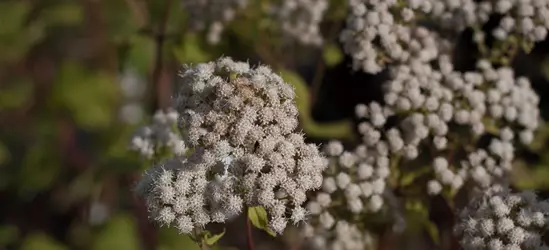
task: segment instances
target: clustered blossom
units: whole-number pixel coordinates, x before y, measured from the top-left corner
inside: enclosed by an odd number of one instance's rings
[[[182,82],[175,97],[176,107],[181,115],[180,124],[184,141],[194,150],[186,159],[174,159],[157,167],[144,180],[139,190],[147,199],[153,216],[166,225],[174,222],[182,233],[188,233],[194,228],[199,228],[211,222],[221,223],[240,213],[243,207],[263,206],[268,213],[270,229],[281,234],[289,221],[296,224],[306,219],[309,212],[303,207],[307,191],[320,188],[322,184],[322,172],[326,166],[325,159],[314,144],[305,144],[303,135],[296,131],[298,123],[294,89],[264,65],[252,69],[248,63],[234,61],[225,57],[216,61],[186,68],[181,74]]]
[[[187,149],[184,142],[181,137],[176,128],[179,115],[175,110],[170,109],[165,111],[159,110],[154,114],[152,123],[139,129],[132,137],[130,143],[130,149],[139,152],[143,157],[151,159],[163,148],[167,148],[169,152],[176,156],[180,156],[184,154]]]
[[[376,0],[349,0],[349,9],[346,28],[340,33],[340,38],[344,45],[345,52],[353,57],[353,66],[355,70],[362,70],[369,73],[379,73],[387,63],[404,63],[410,58],[416,58],[424,62],[436,58],[440,50],[448,50],[449,43],[442,37],[433,32],[427,32],[421,21],[434,24],[437,29],[459,32],[468,27],[482,27],[494,13],[502,16],[498,27],[492,31],[492,35],[501,40],[506,40],[510,35],[514,35],[527,42],[538,42],[546,39],[549,26],[549,2],[544,0],[495,0],[485,1],[463,0],[450,1],[430,0],[401,1],[393,0],[382,1]],[[478,31],[475,37],[477,42],[483,41],[485,35]]]
[[[275,16],[285,35],[305,45],[311,45],[318,46],[322,44],[323,40],[319,25],[323,19],[324,14],[328,7],[328,2],[325,0],[285,0],[273,7],[271,11]]]
[[[410,65],[399,65],[391,68],[391,79],[385,85],[384,99],[387,111],[384,113],[395,113],[401,120],[398,130],[389,129],[386,134],[399,150],[406,159],[415,159],[422,150],[445,153],[451,143],[468,144],[475,144],[479,138],[491,132],[486,127],[501,129],[490,142],[486,151],[470,152],[469,161],[453,163],[447,161],[447,155],[439,155],[433,159],[433,167],[437,180],[428,182],[428,193],[437,194],[441,189],[440,182],[458,190],[469,176],[480,186],[487,187],[491,184],[491,176],[502,177],[509,169],[514,156],[513,142],[517,140],[527,145],[533,140],[533,133],[539,124],[539,98],[531,87],[527,78],[514,76],[513,70],[505,66],[494,70],[487,61],[478,61],[478,71],[462,72],[455,71],[447,56],[440,56],[437,68],[414,60]],[[377,103],[373,103],[375,111],[369,113],[369,119],[380,128],[384,126],[388,117],[382,112]],[[367,126],[363,134],[370,135],[365,139],[378,137],[381,132]],[[458,135],[455,131],[468,132],[468,136]],[[451,170],[450,165],[457,165],[457,172]],[[367,111],[367,107],[362,107],[362,114]],[[433,149],[421,148],[425,145]],[[466,141],[462,138],[473,138]]]
[[[460,217],[460,222],[455,229],[456,234],[462,238],[460,243],[464,250],[500,249],[523,250],[547,250],[549,247],[544,242],[543,238],[549,228],[549,201],[538,201],[536,194],[530,191],[523,191],[519,193],[512,193],[506,189],[492,192],[472,200],[469,206],[462,211]]]
[[[487,22],[491,14],[498,14],[502,16],[500,21],[498,27],[492,30],[492,34],[496,39],[505,40],[510,36],[514,35],[522,38],[526,41],[533,42],[538,42],[543,40],[547,37],[547,33],[549,28],[549,1],[543,0],[493,0],[491,1],[482,1],[477,8],[477,15],[482,22]]]
[[[216,44],[220,42],[221,36],[226,24],[232,21],[235,17],[238,11],[244,9],[248,4],[248,0],[225,0],[221,1],[207,0],[182,0],[181,2],[185,11],[186,11],[189,16],[187,20],[191,23],[191,28],[198,30],[203,30],[207,29],[207,41],[212,44]]]
[[[362,70],[369,73],[378,73],[382,71],[386,63],[404,63],[414,58],[423,62],[427,62],[437,58],[440,52],[448,50],[449,42],[428,29],[420,26],[410,25],[414,20],[417,12],[430,12],[436,4],[429,1],[410,1],[409,6],[403,6],[396,0],[379,1],[375,0],[349,0],[349,12],[347,18],[347,25],[340,35],[340,39],[343,43],[345,52],[353,57],[353,69]],[[445,12],[441,10],[439,14]]]
[[[383,208],[384,202],[383,196],[386,185],[386,180],[390,173],[388,153],[387,149],[377,148],[373,145],[359,148],[354,152],[344,151],[343,145],[337,141],[331,141],[324,149],[325,154],[329,156],[330,164],[325,172],[321,191],[316,192],[315,196],[310,198],[307,207],[311,214],[311,219],[304,229],[304,235],[310,238],[311,243],[315,245],[315,249],[329,249],[356,250],[363,249],[372,244],[372,240],[368,233],[362,233],[357,226],[364,221],[354,219],[361,215],[378,212]],[[370,149],[371,153],[365,154]]]

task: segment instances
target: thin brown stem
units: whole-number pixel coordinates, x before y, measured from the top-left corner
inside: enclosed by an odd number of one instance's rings
[[[152,74],[152,78],[151,82],[152,86],[151,90],[151,111],[154,113],[160,104],[162,97],[162,92],[161,90],[165,89],[162,83],[162,77],[164,69],[164,56],[163,49],[167,35],[166,36],[167,23],[169,19],[169,14],[171,7],[172,0],[166,0],[166,4],[162,14],[162,18],[159,23],[154,33],[155,47],[155,62]]]
[[[247,238],[247,242],[248,250],[254,250],[254,246],[253,235],[252,227],[250,219],[246,216],[246,220]]]

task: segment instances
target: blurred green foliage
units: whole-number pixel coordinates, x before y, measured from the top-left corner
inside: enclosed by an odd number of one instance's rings
[[[122,122],[118,119],[120,107],[126,102],[119,82],[123,69],[135,69],[138,78],[144,79],[147,84],[155,63],[155,35],[150,33],[158,24],[167,1],[152,1],[143,6],[148,20],[141,20],[131,3],[146,3],[139,1],[86,1],[47,0],[41,1],[14,0],[0,2],[0,116],[2,129],[0,133],[0,200],[4,213],[0,220],[0,249],[45,250],[84,249],[113,249],[128,250],[148,248],[146,241],[152,241],[157,250],[198,249],[189,238],[180,235],[173,229],[162,228],[158,230],[148,221],[145,208],[139,208],[131,193],[135,181],[146,164],[128,150],[128,141],[136,126]],[[165,64],[177,69],[178,63],[194,63],[209,60],[212,56],[200,48],[201,35],[186,31],[181,8],[173,7],[167,30],[175,38],[167,41],[163,49]],[[90,208],[96,203],[105,205],[108,209],[97,214]],[[151,235],[141,235],[144,228],[152,228]],[[102,221],[92,223],[94,216],[105,217]],[[38,207],[39,212],[33,212],[31,220],[27,213]]]
[[[157,80],[152,77],[160,57],[169,83],[174,82],[180,65],[207,61],[223,55],[269,64],[295,87],[302,130],[315,139],[341,139],[352,142],[354,138],[352,120],[319,123],[312,118],[311,88],[291,62],[300,62],[312,52],[305,49],[284,47],[277,35],[273,21],[261,14],[265,1],[255,1],[227,29],[221,44],[214,46],[205,43],[204,33],[186,29],[186,16],[178,1],[106,0],[6,0],[0,2],[0,157],[0,249],[47,250],[81,249],[108,250],[158,249],[163,250],[199,250],[190,238],[179,235],[175,229],[156,226],[148,221],[146,210],[132,194],[133,185],[150,162],[142,160],[127,148],[131,133],[147,119],[130,124],[120,119],[122,107],[131,101],[138,102],[144,114],[150,117],[154,109],[167,107],[150,96],[165,100],[171,96],[169,87],[155,85]],[[526,162],[517,166],[515,184],[522,188],[549,189],[548,124],[544,126],[529,152],[539,158],[532,162]],[[435,242],[439,233],[428,217],[428,209],[413,202],[408,205],[413,230],[426,230]],[[147,91],[140,100],[132,100],[120,85],[122,74],[131,69]],[[326,66],[332,68],[343,63],[344,55],[335,40],[328,41],[318,53]],[[327,21],[337,27],[346,14],[345,1],[330,0],[331,5],[326,16]],[[250,207],[248,214],[257,228],[264,229],[267,222],[264,210]],[[543,62],[542,72],[549,80],[549,59]],[[401,181],[404,186],[419,176],[404,176]],[[105,206],[105,210],[94,211],[94,204]],[[209,243],[219,240],[216,235],[209,235]],[[158,51],[158,40],[161,35],[164,42]]]

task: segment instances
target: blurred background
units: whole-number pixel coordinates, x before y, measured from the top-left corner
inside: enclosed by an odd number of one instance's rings
[[[161,228],[149,221],[143,202],[132,194],[132,188],[148,164],[127,148],[132,132],[149,121],[156,110],[170,107],[171,89],[181,65],[209,61],[223,55],[250,62],[270,65],[296,88],[301,118],[301,127],[313,142],[322,143],[338,138],[350,146],[357,142],[352,118],[355,104],[381,99],[380,87],[387,73],[375,76],[351,71],[349,58],[344,56],[338,43],[338,35],[344,24],[346,7],[342,0],[332,0],[321,28],[325,41],[322,47],[303,46],[290,40],[281,39],[273,21],[258,11],[261,0],[255,0],[225,28],[217,45],[208,44],[205,32],[188,28],[188,15],[180,0],[0,0],[0,249],[45,250],[83,249],[98,250],[188,250],[198,249],[189,238],[177,234],[174,229]],[[520,149],[514,177],[515,187],[538,189],[542,195],[549,190],[549,127],[544,125],[532,147]],[[527,75],[542,98],[541,107],[544,118],[548,118],[549,41],[537,44],[530,55],[518,55],[513,64],[518,75]],[[379,249],[427,249],[425,245],[416,245],[434,235],[422,227],[411,227],[402,236],[382,237]],[[257,249],[302,249],[294,233],[276,240],[263,232],[255,232]],[[236,220],[220,243],[227,246],[218,249],[245,249],[244,220]],[[471,68],[475,51],[469,42],[471,34],[464,32],[456,52],[460,54],[458,69]],[[445,222],[453,215],[442,206],[425,208],[426,219],[434,222],[437,231],[449,230]],[[384,244],[383,240],[395,241],[400,244]]]

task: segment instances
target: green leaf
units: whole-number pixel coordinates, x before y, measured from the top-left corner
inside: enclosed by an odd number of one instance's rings
[[[328,67],[332,67],[335,66],[340,63],[343,59],[343,54],[339,48],[335,45],[335,44],[332,43],[325,45],[323,52],[323,57],[324,61]]]
[[[137,250],[141,249],[135,222],[132,216],[125,214],[118,214],[110,220],[96,238],[92,248],[92,250],[104,250],[108,249],[125,250]]]
[[[204,236],[203,242],[210,246],[214,245],[217,241],[223,237],[225,233],[225,229],[224,228],[223,232],[218,234],[212,235],[209,232],[206,234]]]
[[[20,249],[23,250],[38,250],[36,249],[45,250],[64,250],[68,249],[68,248],[60,243],[56,242],[56,241],[45,234],[41,233],[36,233],[30,235],[26,237]]]
[[[437,245],[441,244],[440,243],[440,240],[439,231],[435,224],[431,221],[427,219],[423,220],[423,226],[425,230],[426,230],[433,242]]]
[[[276,236],[276,233],[271,230],[268,226],[268,216],[266,210],[261,206],[257,206],[253,207],[249,207],[248,210],[248,218],[251,222],[253,226],[266,232],[270,235],[274,237]]]

